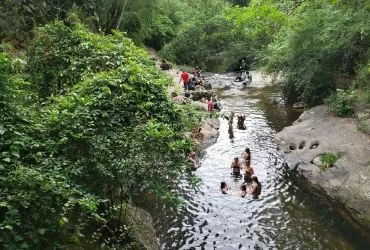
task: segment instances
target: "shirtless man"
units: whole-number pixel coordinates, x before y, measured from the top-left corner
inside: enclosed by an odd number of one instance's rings
[[[238,157],[235,157],[230,166],[230,168],[234,169],[233,170],[233,174],[238,175],[240,174],[240,171],[242,168],[241,162],[240,162]]]

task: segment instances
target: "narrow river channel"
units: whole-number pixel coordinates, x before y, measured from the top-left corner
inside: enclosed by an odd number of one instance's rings
[[[331,202],[327,198],[314,193],[298,178],[291,175],[285,170],[283,158],[278,151],[274,139],[274,135],[286,126],[290,126],[301,113],[292,109],[285,101],[278,85],[268,87],[240,89],[234,86],[217,90],[223,106],[222,112],[228,115],[231,111],[248,114],[245,123],[247,130],[238,130],[234,123],[234,139],[229,139],[227,121],[221,118],[220,134],[216,143],[208,148],[200,160],[201,167],[196,171],[196,175],[202,180],[199,188],[194,190],[185,179],[179,185],[178,192],[187,204],[178,210],[149,203],[150,208],[146,208],[153,215],[157,233],[162,249],[289,249],[370,249],[370,233],[348,217],[345,212]],[[250,197],[242,198],[237,195],[239,188],[243,181],[230,175],[230,163],[235,156],[242,157],[245,147],[249,147],[251,151],[251,164],[263,186],[262,194],[256,201]],[[231,188],[231,192],[226,195],[220,194],[220,181],[225,181]]]

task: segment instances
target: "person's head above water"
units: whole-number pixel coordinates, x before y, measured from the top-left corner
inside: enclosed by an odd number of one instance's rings
[[[242,186],[241,184],[241,189],[242,191],[246,191],[247,189],[246,185],[244,183]]]
[[[223,181],[222,183],[221,181],[221,185],[220,188],[223,189],[226,187],[226,183]]]
[[[250,149],[247,147],[246,146],[245,152],[249,154],[250,154]]]
[[[236,162],[238,162],[239,158],[237,157],[235,157],[234,160]]]
[[[257,176],[253,176],[252,179],[252,181],[258,183],[256,184],[260,185],[260,181],[259,183]]]

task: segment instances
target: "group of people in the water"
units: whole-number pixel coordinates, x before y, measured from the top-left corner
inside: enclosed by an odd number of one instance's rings
[[[252,194],[253,198],[257,198],[261,193],[262,189],[262,185],[261,184],[258,180],[257,176],[254,175],[254,170],[252,166],[251,168],[251,155],[250,150],[248,147],[245,149],[244,158],[243,156],[245,164],[244,171],[244,181],[240,188],[239,193],[238,193],[241,197],[245,197],[248,194]],[[235,157],[230,166],[233,175],[240,176],[243,169],[242,163],[239,159],[239,157]],[[229,190],[229,188],[227,184],[223,181],[222,183],[221,181],[221,191],[223,194],[227,194]],[[250,185],[248,188],[246,186]]]

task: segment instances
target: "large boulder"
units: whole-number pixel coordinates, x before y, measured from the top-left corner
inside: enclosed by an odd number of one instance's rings
[[[192,91],[190,92],[192,96],[192,100],[197,101],[201,100],[204,97],[206,97],[209,101],[210,99],[214,94],[214,91],[207,90],[209,91]]]
[[[206,81],[203,85],[206,90],[212,90],[213,88],[211,83],[207,82]]]
[[[329,196],[346,207],[352,216],[364,225],[370,227],[370,138],[357,129],[357,125],[355,120],[348,118],[339,118],[332,115],[326,106],[322,105],[303,113],[295,123],[295,125],[286,128],[275,136],[276,140],[289,168],[294,171],[298,171],[314,187],[323,191]],[[323,171],[320,167],[321,163],[318,157],[324,153],[331,153],[335,154],[340,153],[340,157],[333,166]]]

